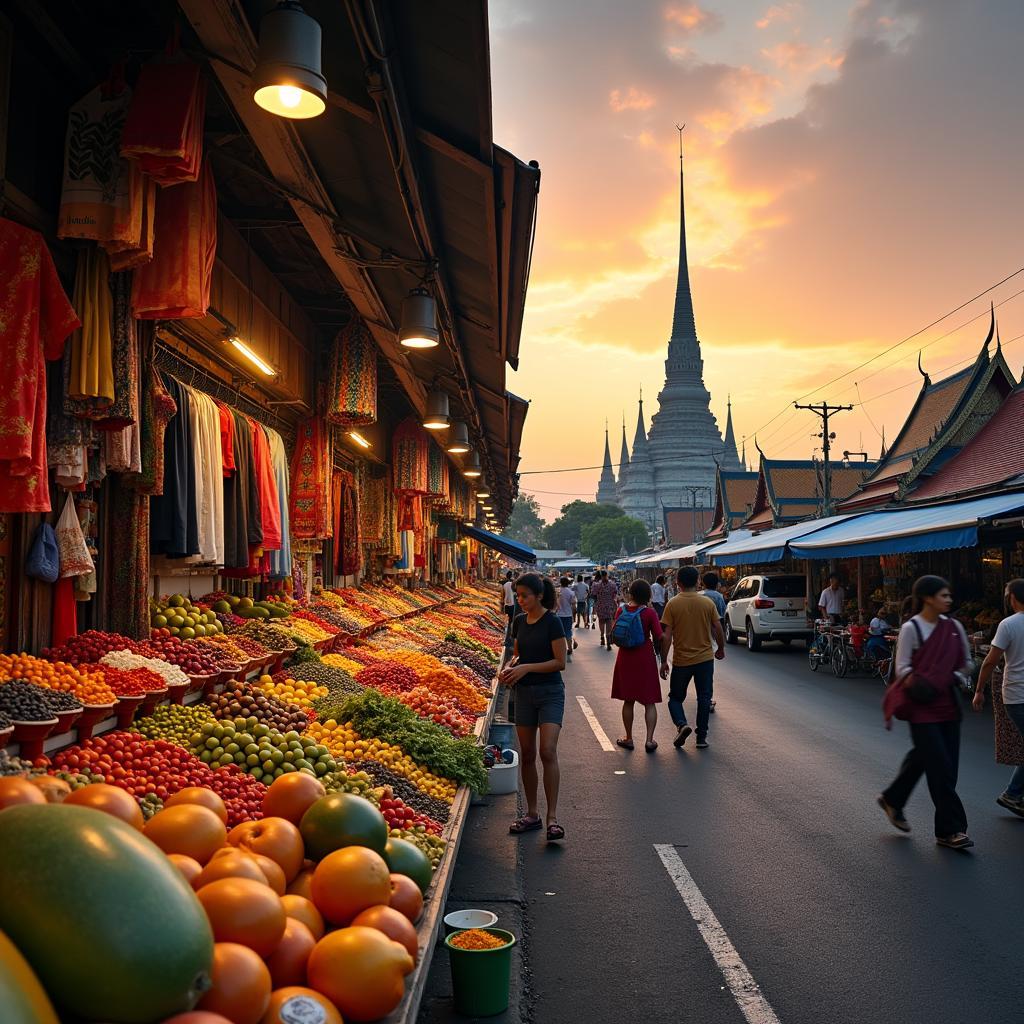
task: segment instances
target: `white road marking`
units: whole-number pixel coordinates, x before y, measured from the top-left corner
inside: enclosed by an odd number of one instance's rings
[[[723,975],[727,985],[748,1024],[780,1024],[779,1019],[767,1001],[674,847],[669,844],[654,844],[654,848],[683,900]]]
[[[613,752],[615,747],[603,729],[587,700],[581,695],[576,695],[579,705],[602,749],[607,752]]]

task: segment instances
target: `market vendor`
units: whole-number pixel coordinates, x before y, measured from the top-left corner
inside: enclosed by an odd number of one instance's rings
[[[819,618],[828,619],[834,626],[842,623],[846,596],[845,590],[841,585],[838,574],[831,573],[829,585],[821,593],[818,603]]]

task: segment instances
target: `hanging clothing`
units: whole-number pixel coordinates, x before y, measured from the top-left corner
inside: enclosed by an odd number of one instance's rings
[[[279,550],[282,542],[279,498],[268,439],[264,426],[249,417],[248,422],[252,433],[254,450],[254,458],[260,502],[263,535],[261,546],[264,551]]]
[[[107,606],[109,630],[137,639],[146,639],[150,632],[149,604],[150,566],[149,540],[150,530],[150,498],[131,487],[126,479],[114,475],[107,484],[108,520],[110,527],[105,559],[101,563],[107,577],[105,593],[117,595]]]
[[[56,646],[61,646],[68,640],[77,635],[77,607],[75,595],[75,578],[70,576],[58,579],[53,589],[52,632],[51,642]]]
[[[314,417],[299,424],[296,434],[296,444],[291,466],[290,507],[290,518],[293,537],[297,539],[325,539],[330,533],[330,511],[327,442],[321,421]]]
[[[217,209],[215,183],[209,168],[205,163],[196,182],[160,190],[156,206],[154,259],[135,272],[132,300],[133,314],[140,319],[184,319],[205,317],[209,305],[210,287],[216,252],[217,232]]]
[[[202,155],[206,84],[199,67],[179,53],[170,57],[161,55],[143,66],[136,82],[135,91],[124,125],[121,141],[121,154],[138,162],[142,170],[161,185],[174,185],[180,182],[194,182],[199,172]]]
[[[216,404],[219,412],[221,449],[223,473],[224,478],[229,476],[236,470],[233,451],[234,424],[231,413],[225,404],[218,402]]]
[[[230,409],[233,425],[233,448],[236,467],[233,476],[224,479],[225,569],[235,570],[228,575],[248,575],[255,551],[263,541],[262,515],[252,440],[252,432],[246,417]]]
[[[349,471],[334,471],[335,526],[334,533],[334,563],[335,571],[344,576],[352,576],[360,570],[359,521],[358,493],[355,476]]]
[[[131,312],[131,274],[127,273],[110,274],[109,283],[112,299],[111,340],[111,356],[114,400],[96,417],[98,430],[120,430],[127,426],[138,423],[140,417],[138,384],[139,378],[139,351],[135,320]]]
[[[292,567],[291,543],[289,517],[289,469],[286,451],[283,439],[277,431],[267,428],[268,437],[278,494],[281,535],[281,549],[270,552],[270,575],[277,577],[287,577],[291,575]]]
[[[152,554],[162,554],[172,558],[182,558],[199,554],[199,537],[196,474],[196,456],[187,395],[183,386],[171,376],[161,376],[163,387],[174,401],[177,411],[169,423],[164,438],[164,486],[162,495],[153,499],[151,513],[150,550]]]
[[[64,173],[57,232],[59,238],[90,239],[98,242],[137,243],[140,236],[133,223],[132,191],[141,192],[143,184],[141,171],[120,156],[123,125],[134,94],[123,85],[118,93],[104,96],[105,87],[96,87],[70,108],[66,135]]]
[[[141,473],[133,483],[138,492],[160,497],[164,491],[165,445],[166,429],[178,410],[178,405],[164,385],[152,359],[152,345],[150,344],[145,368],[141,410],[142,418],[140,435],[141,451]],[[153,336],[151,326],[148,335]]]
[[[0,355],[6,382],[0,393],[0,512],[51,511],[48,483],[46,440],[47,405],[46,360],[60,359],[66,337],[81,324],[61,285],[51,257],[41,235],[10,220],[0,219]]]
[[[211,399],[192,388],[182,385],[188,400],[190,423],[196,460],[196,503],[200,561],[220,564],[223,559],[223,480],[220,461],[219,416]]]
[[[89,247],[79,251],[73,303],[83,326],[72,334],[70,373],[67,394],[71,399],[96,399],[93,408],[112,406],[114,396],[112,322],[113,303],[110,287],[108,258],[101,249]]]
[[[154,255],[155,217],[157,197],[157,186],[153,180],[145,176],[137,166],[130,164],[130,180],[132,184],[129,192],[131,203],[132,241],[113,241],[101,243],[108,253],[112,271],[123,271],[137,268],[151,261]]]

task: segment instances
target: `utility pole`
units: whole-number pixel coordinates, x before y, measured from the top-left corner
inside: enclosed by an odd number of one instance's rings
[[[852,410],[853,405],[830,405],[824,401],[818,404],[812,404],[802,405],[794,402],[794,409],[811,411],[822,420],[822,431],[819,435],[823,442],[823,508],[825,517],[832,515],[831,494],[831,484],[830,455],[831,441],[835,439],[835,433],[829,431],[829,419],[831,415],[839,412]]]

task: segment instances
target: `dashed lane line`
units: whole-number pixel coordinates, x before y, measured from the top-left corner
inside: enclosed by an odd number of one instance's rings
[[[678,891],[719,968],[734,999],[748,1024],[780,1024],[778,1017],[766,999],[674,847],[669,844],[654,844],[654,848]]]

